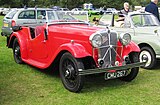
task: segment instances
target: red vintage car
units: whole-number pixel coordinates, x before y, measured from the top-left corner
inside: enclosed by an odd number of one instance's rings
[[[107,28],[104,29],[90,26],[90,25],[82,21],[79,21],[71,16],[66,14],[62,14],[54,11],[48,11],[46,15],[46,24],[42,26],[31,27],[27,26],[26,27],[16,26],[12,27],[14,32],[7,38],[7,46],[13,49],[13,53],[15,62],[19,64],[24,63],[34,66],[41,69],[45,69],[53,65],[58,64],[59,66],[60,76],[64,87],[70,91],[75,92],[79,92],[82,88],[84,83],[84,79],[85,75],[98,74],[104,74],[106,80],[111,79],[119,78],[120,80],[127,81],[132,81],[137,75],[139,71],[139,66],[143,65],[146,59],[145,56],[143,62],[139,62],[138,58],[138,54],[140,51],[139,47],[133,42],[131,40],[131,36],[127,33],[119,35],[114,31]]]

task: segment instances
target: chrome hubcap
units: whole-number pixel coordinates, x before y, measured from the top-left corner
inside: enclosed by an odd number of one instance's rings
[[[65,75],[65,77],[69,77],[70,73],[69,70],[66,70]]]
[[[18,56],[19,56],[20,52],[20,50],[18,46],[15,48],[15,55]]]
[[[147,60],[145,67],[149,66],[151,64],[152,60],[151,54],[147,51],[146,52],[145,50],[141,52],[139,58],[140,56],[140,62],[144,61],[143,60],[143,56],[147,56],[148,59]]]
[[[71,79],[75,78],[75,71],[73,67],[74,66],[68,65],[66,70],[65,73],[65,77],[69,79]]]

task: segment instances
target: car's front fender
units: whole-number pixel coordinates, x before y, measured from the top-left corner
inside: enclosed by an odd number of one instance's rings
[[[126,46],[124,46],[122,52],[123,50],[122,55],[123,57],[128,55],[132,52],[140,52],[140,49],[138,45],[132,41],[131,40],[130,44],[129,44]]]
[[[91,56],[91,54],[87,51],[83,45],[76,43],[66,43],[68,44],[64,44],[60,46],[59,51],[64,51],[64,50],[69,52],[76,58],[81,58],[89,56]]]

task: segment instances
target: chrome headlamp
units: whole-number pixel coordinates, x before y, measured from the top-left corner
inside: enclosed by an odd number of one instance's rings
[[[90,39],[90,41],[92,45],[92,46],[96,48],[101,46],[103,41],[102,36],[101,34],[95,33],[97,34],[92,34],[89,39]]]
[[[120,35],[119,39],[121,43],[121,44],[125,46],[129,44],[131,41],[131,35],[128,33],[124,33],[120,34]]]

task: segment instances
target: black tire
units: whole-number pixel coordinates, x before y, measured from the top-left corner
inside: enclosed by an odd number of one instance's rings
[[[60,76],[63,84],[66,89],[72,92],[80,92],[83,87],[84,81],[84,76],[79,76],[78,73],[78,69],[84,69],[84,66],[81,60],[76,59],[69,53],[67,52],[63,54],[60,60],[59,71],[60,69]]]
[[[156,55],[154,51],[153,52],[152,48],[148,47],[142,47],[141,49],[141,53],[140,51],[139,58],[141,62],[142,60],[142,56],[145,55],[148,57],[148,60],[145,66],[141,67],[147,69],[153,69],[155,66],[157,62]]]
[[[139,71],[139,67],[137,67],[129,69],[128,74],[127,76],[119,78],[120,80],[128,82],[132,81],[134,78],[135,80],[135,78],[137,75]],[[129,56],[131,62],[129,63],[134,63],[139,62],[138,54],[139,55],[138,53],[131,53]]]
[[[15,38],[13,44],[13,54],[15,62],[19,64],[22,64],[23,62],[21,58],[21,55],[20,46],[18,42],[18,40],[19,39]]]

